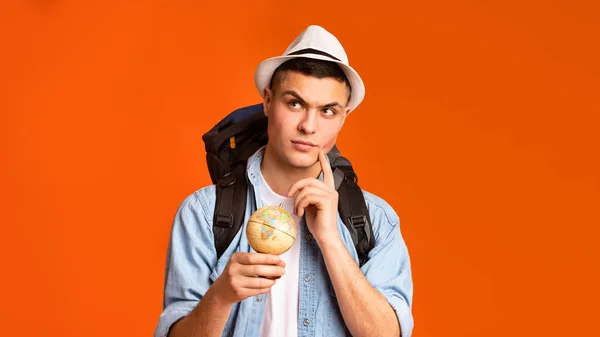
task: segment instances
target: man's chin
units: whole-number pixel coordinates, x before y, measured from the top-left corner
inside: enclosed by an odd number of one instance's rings
[[[293,153],[288,159],[289,164],[296,169],[308,169],[314,166],[317,161],[318,163],[318,158],[312,153]]]

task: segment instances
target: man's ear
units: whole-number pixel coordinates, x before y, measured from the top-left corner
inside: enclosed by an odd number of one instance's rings
[[[273,99],[273,93],[271,89],[265,86],[264,91],[263,111],[264,115],[268,117],[269,109]]]

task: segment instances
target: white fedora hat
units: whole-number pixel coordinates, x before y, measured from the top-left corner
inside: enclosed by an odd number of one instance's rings
[[[256,69],[254,78],[256,87],[262,97],[264,98],[264,88],[268,87],[275,71],[280,65],[286,61],[294,58],[301,57],[330,61],[338,64],[345,74],[351,87],[351,94],[348,105],[351,111],[355,109],[363,100],[365,93],[365,88],[362,80],[356,71],[349,65],[348,58],[343,47],[336,37],[321,27],[316,25],[311,25],[304,30],[288,47],[283,55],[267,59],[260,63]]]

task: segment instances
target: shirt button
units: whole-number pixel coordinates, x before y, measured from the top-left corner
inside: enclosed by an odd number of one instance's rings
[[[307,275],[308,276],[305,276],[304,280],[306,281],[304,282],[309,282],[311,278],[311,277]]]
[[[310,234],[306,234],[305,239],[310,241],[312,239],[312,235]]]
[[[310,324],[310,320],[306,319],[305,319],[303,323],[304,323],[305,326],[309,326]]]

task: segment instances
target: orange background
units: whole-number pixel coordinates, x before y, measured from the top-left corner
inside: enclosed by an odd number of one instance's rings
[[[1,334],[7,336],[152,336],[161,308],[165,256],[171,222],[179,203],[193,191],[209,183],[201,135],[232,109],[260,101],[253,85],[253,70],[262,59],[279,54],[310,23],[320,24],[338,36],[367,86],[366,100],[348,119],[339,140],[340,149],[354,162],[363,188],[384,197],[398,211],[413,263],[415,336],[600,336],[598,321],[600,166],[599,159],[600,27],[598,1],[377,1],[325,3],[318,1],[156,1],[3,1],[0,7],[1,42],[0,87],[1,201]]]

